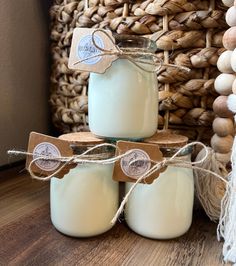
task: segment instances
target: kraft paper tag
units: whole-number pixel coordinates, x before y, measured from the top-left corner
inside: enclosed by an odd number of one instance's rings
[[[30,162],[34,159],[41,156],[69,157],[73,156],[73,151],[71,147],[69,142],[53,137],[46,135],[40,134],[35,132],[31,132],[30,135],[28,145],[28,152],[34,155],[28,155],[26,159],[26,168],[28,169]],[[38,160],[34,163],[33,163],[31,168],[32,172],[41,176],[48,176],[52,174],[62,166],[66,162],[62,162],[54,160],[45,160]],[[55,177],[61,178],[73,168],[77,165],[75,164],[67,164]]]
[[[136,182],[138,178],[147,172],[154,165],[148,160],[152,160],[158,162],[163,160],[163,156],[158,146],[157,145],[125,141],[118,141],[117,146],[116,155],[120,155],[125,153],[130,150],[133,152],[115,163],[113,178],[115,181],[126,182]],[[165,171],[165,167],[161,169],[140,182],[141,183],[150,184],[158,177],[161,172]],[[135,160],[134,164],[131,162]]]
[[[83,28],[75,28],[73,32],[72,44],[71,47],[68,65],[69,69],[75,69],[81,71],[85,71],[99,73],[104,73],[106,69],[110,67],[113,61],[117,59],[117,55],[100,55],[104,52],[93,45],[92,33],[97,29]],[[101,31],[95,32],[94,35],[94,41],[98,47],[102,49],[110,51],[110,50],[114,50],[114,43],[111,41],[115,42],[111,31],[107,30],[103,30],[109,35],[112,40],[110,40],[108,36]],[[79,62],[80,60],[84,60],[86,61]],[[87,60],[84,59],[88,58]]]

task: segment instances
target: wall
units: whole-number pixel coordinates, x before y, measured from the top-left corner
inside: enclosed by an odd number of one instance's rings
[[[45,2],[41,0],[0,0],[0,102],[0,166],[16,160],[16,158],[8,158],[6,151],[13,148],[20,149],[27,149],[28,135],[30,131],[36,131],[44,133],[48,132],[49,125],[48,86],[48,57],[48,34],[47,30],[48,26],[45,14],[47,13]]]

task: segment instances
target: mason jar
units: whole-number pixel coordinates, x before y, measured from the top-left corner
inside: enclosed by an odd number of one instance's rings
[[[169,165],[164,172],[161,173],[158,178],[156,178],[152,184],[138,184],[131,194],[126,205],[125,212],[125,218],[128,225],[133,231],[143,236],[155,239],[166,239],[175,238],[180,236],[187,232],[191,225],[192,220],[192,216],[194,196],[194,181],[192,169],[180,167],[172,166]],[[182,140],[171,141],[173,135],[166,138],[165,136],[154,138],[146,142],[157,144],[162,152],[164,157],[169,158],[174,155],[181,146],[187,143],[187,138],[181,136]],[[191,148],[185,148],[176,159],[179,159],[185,161],[191,161]],[[125,188],[126,194],[134,183],[126,183]],[[164,139],[169,139],[167,143]]]
[[[106,70],[104,74],[91,73],[89,81],[88,96],[89,125],[91,132],[100,137],[115,139],[125,139],[138,140],[143,138],[152,136],[157,130],[158,108],[158,102],[157,79],[153,62],[153,57],[150,55],[140,55],[132,56],[132,60],[136,60],[135,63],[126,58],[122,57],[113,62],[111,67]],[[115,37],[117,46],[124,51],[131,48],[135,51],[146,53],[154,53],[156,49],[156,44],[151,40],[142,37],[121,35]],[[137,61],[142,61],[141,63]]]
[[[101,234],[109,230],[112,226],[111,221],[118,208],[118,183],[112,180],[113,170],[113,164],[79,163],[76,167],[72,169],[60,179],[55,177],[51,179],[50,188],[50,198],[51,220],[55,228],[59,231],[67,235],[75,237],[89,237]],[[80,154],[97,144],[103,142],[88,133],[73,133],[60,136],[59,138],[70,142],[73,148],[75,154]],[[107,159],[115,155],[113,150],[106,146],[97,149],[90,153],[92,159],[99,157]]]

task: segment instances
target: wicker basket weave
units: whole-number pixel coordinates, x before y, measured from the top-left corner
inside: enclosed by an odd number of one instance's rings
[[[225,7],[221,5],[221,0],[209,1],[165,0],[161,1],[153,0],[142,1],[114,0],[92,0],[88,1],[68,0],[55,0],[51,9],[52,31],[51,35],[52,41],[52,54],[53,58],[51,102],[53,109],[53,123],[62,132],[81,131],[88,130],[88,103],[87,94],[88,74],[69,70],[67,66],[73,28],[78,27],[89,27],[110,29],[114,32],[121,34],[134,34],[143,35],[156,41],[157,45],[163,52],[157,54],[167,63],[173,63],[191,68],[189,74],[185,71],[171,67],[162,67],[157,76],[160,91],[159,100],[159,126],[172,128],[179,133],[185,134],[191,139],[208,142],[212,134],[211,127],[214,116],[212,109],[212,104],[217,95],[214,89],[214,80],[219,73],[216,67],[217,59],[224,49],[222,47],[222,36],[226,27],[224,20]]]

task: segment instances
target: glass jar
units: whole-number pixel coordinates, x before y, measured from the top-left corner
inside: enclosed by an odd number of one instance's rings
[[[126,58],[120,58],[113,62],[111,67],[107,69],[104,74],[91,73],[89,81],[88,96],[89,125],[91,132],[98,136],[115,139],[127,139],[138,140],[143,138],[152,136],[157,131],[158,107],[158,100],[157,79],[154,66],[149,64],[153,62],[152,56],[137,56],[132,59],[146,61],[147,63],[138,63],[140,68]],[[130,48],[139,49],[139,51],[154,53],[156,49],[156,43],[150,40],[142,37],[133,36],[119,35],[115,37],[117,46],[124,50]]]
[[[51,219],[53,224],[57,230],[67,235],[77,237],[88,237],[97,235],[108,231],[112,226],[111,221],[118,208],[118,183],[112,180],[113,170],[113,164],[79,164],[68,172],[62,179],[54,178],[51,179],[50,188],[50,197]],[[60,136],[59,138],[70,141],[74,148],[75,153],[79,154],[85,151],[89,148],[97,144],[101,143],[101,140],[92,137],[86,133],[72,133]],[[96,154],[102,153],[105,159],[114,155],[114,151],[108,150],[108,148],[101,147],[100,150],[95,150]]]
[[[192,215],[194,196],[194,181],[192,169],[172,166],[168,166],[166,170],[162,173],[159,176],[152,184],[138,184],[130,196],[125,209],[125,216],[128,226],[135,232],[143,236],[155,239],[168,239],[178,237],[187,232],[192,222]],[[159,147],[165,157],[171,157],[177,150],[175,145],[169,143],[162,146],[159,141]],[[183,150],[177,158],[187,161],[191,161],[191,147]],[[126,183],[125,188],[126,194],[134,183]],[[158,138],[157,141],[147,141],[150,143],[158,143]]]

